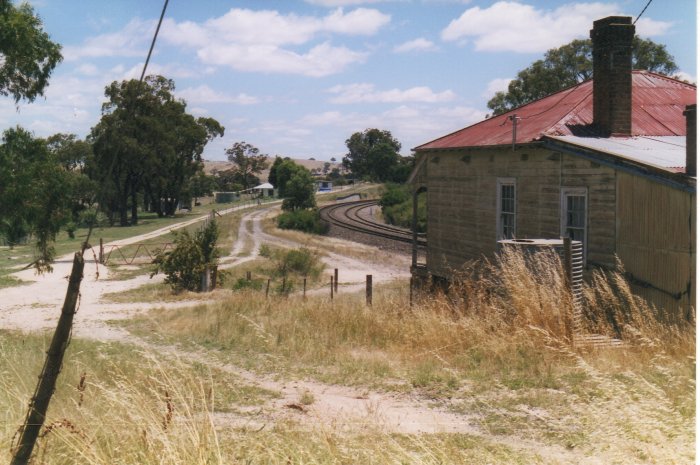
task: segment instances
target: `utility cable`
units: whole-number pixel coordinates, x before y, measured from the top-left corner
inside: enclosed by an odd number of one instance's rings
[[[163,8],[153,39],[143,68],[139,82],[142,82],[144,78],[147,67],[149,63],[156,40],[166,11],[169,0],[165,0]]]
[[[650,4],[651,4],[652,0],[649,0],[645,7],[644,7],[642,11],[637,17],[633,23],[633,26],[637,22],[646,10]]]

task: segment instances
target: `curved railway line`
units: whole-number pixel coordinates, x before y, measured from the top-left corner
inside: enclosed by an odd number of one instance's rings
[[[320,208],[320,215],[323,220],[335,226],[357,232],[405,243],[412,243],[412,232],[406,229],[373,221],[366,219],[371,216],[368,213],[362,214],[363,210],[367,210],[378,205],[378,200],[361,200],[359,201],[347,202],[329,205]],[[427,244],[426,239],[424,234],[418,234],[418,245],[423,247]]]

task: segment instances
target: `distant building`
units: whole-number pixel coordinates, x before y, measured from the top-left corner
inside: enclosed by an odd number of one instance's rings
[[[252,192],[259,195],[261,197],[274,197],[274,186],[269,183],[264,183],[252,188]]]
[[[333,187],[333,183],[330,181],[318,181],[317,184],[317,191],[320,192],[331,192]]]
[[[631,51],[635,27],[629,17],[610,17],[596,21],[590,35],[593,41],[594,71],[593,79],[416,147],[418,162],[409,180],[415,195],[427,190],[427,250],[425,263],[419,263],[415,252],[412,269],[415,276],[446,278],[467,261],[495,254],[499,238],[556,238],[567,236],[583,242],[587,266],[614,267],[619,256],[637,293],[662,307],[689,309],[695,300],[696,206],[696,86],[646,71],[633,71]]]

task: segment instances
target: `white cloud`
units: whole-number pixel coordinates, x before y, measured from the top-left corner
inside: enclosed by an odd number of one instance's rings
[[[513,78],[496,78],[489,82],[485,91],[482,95],[487,98],[491,98],[496,92],[503,91],[507,91],[509,85],[512,79]]]
[[[543,10],[527,4],[510,1],[499,1],[486,8],[475,7],[467,9],[459,18],[452,21],[442,32],[442,39],[446,41],[460,41],[473,38],[476,50],[483,51],[507,51],[527,53],[542,52],[569,42],[573,39],[587,37],[594,20],[607,16],[619,14],[619,7],[615,4],[595,2],[591,3],[574,3],[561,6],[553,10]],[[649,19],[639,20],[639,34],[659,34],[668,29],[671,24]]]
[[[640,18],[636,25],[636,33],[643,37],[649,37],[662,35],[666,33],[673,25],[671,22],[657,21],[650,18]]]
[[[96,66],[92,64],[86,63],[80,66],[75,70],[79,73],[86,76],[95,76],[99,74],[100,72],[97,66]]]
[[[340,112],[336,111],[330,111],[317,114],[313,114],[307,115],[300,120],[301,124],[313,126],[321,126],[336,125],[345,120],[344,114]]]
[[[151,61],[146,71],[146,76],[153,75],[159,75],[164,76],[170,79],[191,78],[197,77],[200,75],[191,69],[176,63],[162,64]],[[140,62],[128,69],[120,68],[120,72],[117,72],[120,80],[135,79],[140,78],[143,68],[144,63]]]
[[[259,102],[258,98],[242,93],[234,96],[224,93],[215,91],[206,85],[201,85],[194,88],[187,88],[180,91],[176,91],[177,96],[184,99],[187,103],[221,103],[245,105],[255,104]]]
[[[450,90],[437,93],[432,91],[429,87],[422,86],[414,87],[404,90],[396,89],[392,89],[384,91],[376,91],[373,84],[364,84],[337,85],[327,90],[328,93],[337,94],[330,101],[337,104],[349,104],[362,102],[369,103],[400,103],[411,102],[434,103],[451,101],[456,97],[455,93]]]
[[[274,10],[264,10],[232,9],[221,17],[208,20],[201,24],[189,21],[177,23],[172,20],[166,20],[163,25],[162,32],[163,39],[175,44],[201,47],[213,42],[258,45],[298,45],[306,43],[318,35],[324,33],[354,35],[372,35],[391,21],[391,17],[373,9],[359,8],[346,13],[340,7],[324,17],[304,16],[293,14],[284,15]]]
[[[427,142],[433,139],[438,135],[449,133],[484,119],[485,113],[481,110],[463,106],[449,107],[427,108],[410,105],[401,105],[381,113],[373,114],[357,112],[343,113],[333,111],[307,115],[295,123],[303,127],[308,126],[317,128],[321,127],[326,128],[329,134],[337,133],[342,134],[346,137],[354,132],[361,131],[367,128],[376,127],[389,130],[402,144],[402,153],[408,154],[411,148]],[[333,150],[339,153],[343,150],[337,148]]]
[[[401,53],[411,52],[416,51],[434,51],[438,49],[433,42],[428,40],[424,38],[418,38],[399,45],[394,48],[394,52]]]
[[[316,77],[320,77],[338,73],[351,64],[365,61],[366,53],[356,52],[344,47],[333,47],[327,42],[314,47],[304,54],[300,54],[295,52],[270,45],[254,45],[244,46],[237,44],[220,44],[207,46],[198,51],[199,58],[207,64],[224,65],[240,71],[249,71],[296,74]]]
[[[316,77],[327,76],[341,71],[350,64],[364,61],[368,54],[343,47],[333,46],[328,40],[305,50],[298,49],[323,34],[372,35],[391,20],[390,16],[373,9],[359,8],[346,13],[339,8],[322,17],[291,14],[284,15],[272,10],[232,9],[223,16],[201,23],[187,22],[177,23],[171,20],[164,22],[162,33],[163,40],[172,44],[195,48],[200,61],[208,65],[228,66],[241,71],[249,71],[297,74]]]
[[[144,52],[155,29],[155,21],[143,21],[139,19],[133,19],[121,30],[116,32],[103,34],[86,39],[81,46],[65,46],[62,51],[66,61],[72,61],[87,57],[124,57],[143,56]]]

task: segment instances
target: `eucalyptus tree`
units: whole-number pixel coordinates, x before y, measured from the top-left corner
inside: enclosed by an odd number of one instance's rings
[[[568,44],[547,51],[543,59],[537,60],[527,68],[519,72],[516,78],[510,82],[507,91],[498,91],[486,105],[496,114],[500,114],[563,89],[570,87],[593,77],[592,50],[592,44],[590,39],[573,41]],[[671,75],[678,71],[678,67],[664,45],[634,36],[632,55],[634,69],[642,69],[665,75]]]
[[[74,134],[58,133],[46,138],[46,146],[54,161],[62,167],[68,177],[71,202],[72,221],[76,224],[80,221],[80,213],[92,206],[96,200],[98,185],[90,176],[94,173],[94,157],[91,144],[85,140],[81,140]]]
[[[91,136],[101,188],[99,197],[101,205],[113,223],[117,214],[121,225],[137,224],[138,219],[138,207],[141,202],[161,216],[174,214],[191,178],[202,168],[202,153],[206,144],[214,138],[223,135],[225,129],[213,118],[195,118],[186,112],[186,103],[174,96],[175,85],[173,81],[161,76],[149,76],[143,81],[133,80],[111,83],[104,93],[109,100],[102,105],[102,119],[92,130]]]
[[[13,246],[30,237],[34,237],[37,253],[34,263],[39,272],[50,270],[55,253],[52,245],[59,230],[70,218],[71,183],[69,174],[53,156],[48,149],[45,141],[34,137],[30,132],[18,127],[4,131],[0,145],[0,224],[0,235],[4,236],[9,245]]]
[[[226,149],[228,160],[236,165],[235,169],[239,179],[244,188],[247,189],[254,183],[259,181],[257,175],[269,167],[268,156],[265,154],[261,154],[258,148],[244,141],[240,142],[235,142],[230,148]]]
[[[343,166],[351,171],[355,176],[368,178],[374,181],[386,181],[390,179],[392,172],[401,160],[399,153],[401,146],[400,142],[392,136],[390,131],[371,128],[364,131],[355,133],[345,142],[349,152],[342,159]]]
[[[22,99],[32,102],[37,96],[42,96],[52,71],[62,59],[60,45],[52,41],[47,33],[43,31],[43,25],[41,20],[34,12],[31,6],[27,3],[15,5],[9,0],[0,0],[0,95],[11,96],[17,103]]]

